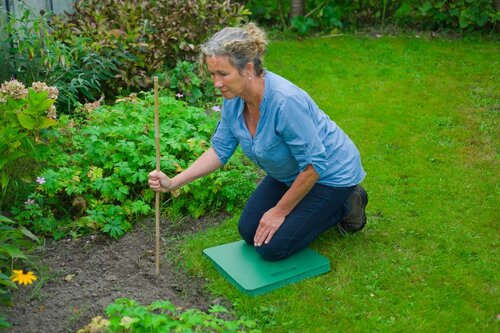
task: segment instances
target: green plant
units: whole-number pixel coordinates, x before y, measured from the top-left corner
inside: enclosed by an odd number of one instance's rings
[[[36,190],[29,198],[29,205],[19,205],[12,210],[19,222],[30,227],[36,232],[60,238],[69,233],[77,234],[92,231],[102,231],[117,239],[132,227],[131,223],[136,217],[143,216],[151,211],[150,204],[154,196],[152,191],[147,188],[147,175],[155,166],[155,145],[152,126],[153,114],[153,96],[146,94],[143,100],[133,96],[120,100],[114,105],[94,109],[86,105],[78,112],[80,121],[74,128],[67,119],[62,121],[58,144],[52,145],[52,149],[46,152],[45,158],[50,165],[39,174]],[[214,111],[208,114],[202,109],[187,106],[182,102],[169,97],[160,97],[160,124],[162,157],[161,169],[170,175],[174,175],[188,166],[207,149],[210,136],[215,128],[218,117]],[[232,211],[241,204],[241,197],[250,194],[257,176],[253,169],[238,153],[233,162],[221,170],[181,189],[181,195],[173,200],[168,199],[163,208],[173,217],[188,214],[196,218],[202,215],[223,210]]]
[[[177,63],[174,69],[169,72],[168,75],[166,84],[168,88],[175,92],[184,99],[191,105],[200,106],[216,102],[216,92],[211,80],[202,80],[199,76],[197,64],[193,62],[182,61]]]
[[[448,28],[460,30],[473,30],[488,27],[496,24],[500,18],[498,11],[499,8],[495,8],[493,1],[489,0],[477,0],[473,1],[467,0],[454,0],[456,1],[437,0],[431,1],[427,0],[419,3],[416,8],[419,12],[422,23],[432,29],[446,29]]]
[[[250,17],[251,20],[256,22],[261,25],[268,26],[273,26],[283,30],[288,26],[288,19],[290,7],[290,1],[282,0],[273,1],[263,0],[240,0],[236,2],[244,3],[245,7],[251,12]]]
[[[199,0],[181,1],[163,0],[154,2],[143,0],[137,2],[108,0],[104,1],[87,0],[76,2],[74,12],[67,18],[55,16],[48,13],[38,16],[28,9],[18,18],[11,16],[5,28],[6,38],[0,42],[1,49],[9,51],[1,53],[9,67],[18,78],[25,82],[43,81],[56,86],[62,92],[58,102],[59,109],[65,113],[70,113],[78,102],[83,103],[97,100],[103,95],[108,99],[150,87],[152,73],[174,67],[177,61],[185,59],[194,60],[196,54],[195,45],[199,44],[211,33],[226,25],[234,25],[243,20],[250,13],[242,6],[226,1],[222,2],[214,0],[204,1]]]
[[[28,229],[17,225],[17,223],[2,215],[0,215],[0,305],[11,305],[11,290],[18,289],[14,282],[10,280],[10,275],[13,271],[15,260],[28,260],[28,258],[22,250],[27,249],[31,247],[32,243],[26,239],[30,238],[33,241],[38,241],[37,237],[31,233]],[[11,327],[4,315],[0,313],[0,328]]]
[[[49,14],[37,15],[29,9],[25,9],[22,16],[18,17],[11,15],[5,27],[5,39],[0,42],[1,49],[6,50],[0,54],[6,59],[0,59],[0,62],[4,61],[19,80],[28,84],[38,81],[42,81],[58,88],[61,93],[57,103],[59,111],[63,113],[70,113],[77,102],[92,101],[98,99],[101,94],[110,94],[104,83],[118,75],[118,68],[122,62],[120,57],[123,53],[107,49],[89,38],[79,37],[71,33],[61,22],[57,17]]]
[[[54,39],[50,32],[49,22],[49,18],[48,14],[36,15],[32,10],[21,5],[22,15],[18,16],[9,13],[7,24],[1,28],[4,31],[5,39],[0,42],[3,50],[2,54],[14,75],[20,80],[29,84],[35,81],[46,81],[45,74],[59,66],[69,68],[71,60],[68,55],[69,50],[62,42]]]
[[[176,307],[170,301],[156,301],[147,306],[143,306],[134,300],[126,298],[121,298],[106,307],[106,313],[109,319],[105,319],[101,317],[94,318],[91,323],[84,328],[78,331],[78,333],[94,332],[132,332],[136,333],[147,332],[249,332],[257,333],[261,331],[256,328],[256,322],[242,317],[237,320],[229,320],[220,317],[229,311],[221,306],[213,306],[207,313],[196,309],[188,309],[184,311]]]
[[[82,58],[89,51],[102,63],[105,59],[113,59],[112,76],[98,80],[102,91],[109,99],[119,94],[124,95],[134,91],[139,91],[151,86],[151,74],[175,67],[176,63],[183,60],[195,60],[197,51],[194,46],[204,41],[212,33],[224,26],[239,24],[249,13],[244,7],[229,1],[203,0],[176,1],[170,0],[149,1],[145,0],[133,1],[95,0],[77,1],[74,12],[67,19],[54,21],[52,25],[54,36],[72,48],[78,40],[85,40],[88,49],[82,53]]]
[[[494,31],[497,27],[499,19],[498,7],[490,0],[473,1],[469,0],[406,0],[402,1],[388,0],[342,0],[338,1],[328,0],[305,1],[307,15],[300,17],[296,17],[290,22],[292,27],[301,35],[305,35],[318,32],[323,33],[329,33],[334,29],[352,29],[384,26],[388,24],[404,27],[438,30],[473,31],[471,30]],[[276,3],[272,6],[266,6],[266,2],[261,0],[245,1],[246,6],[252,13],[252,18],[261,23],[271,25],[283,29],[285,25],[279,21],[269,19],[269,17],[280,17],[281,8]]]
[[[19,188],[19,180],[32,177],[34,169],[32,162],[39,159],[41,153],[40,148],[48,145],[45,129],[56,125],[56,110],[53,105],[59,92],[56,88],[47,86],[44,82],[34,82],[30,88],[26,88],[22,83],[15,80],[3,83],[0,87],[0,188],[2,192],[2,209],[6,208],[3,203],[10,203],[12,198],[7,198],[9,185],[13,192]],[[10,197],[16,197],[11,192]]]
[[[309,34],[314,28],[318,27],[318,23],[314,20],[313,19],[308,17],[299,16],[294,18],[293,17],[291,24],[292,27],[297,30],[298,34],[302,36]]]

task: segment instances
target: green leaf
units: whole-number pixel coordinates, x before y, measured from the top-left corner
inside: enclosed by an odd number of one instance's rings
[[[36,123],[36,119],[26,114],[21,113],[17,115],[19,121],[22,126],[26,129],[32,130],[35,127]]]
[[[38,124],[37,128],[44,129],[42,128],[47,128],[53,126],[55,126],[57,123],[58,122],[54,119],[47,117],[42,117],[38,120]]]
[[[406,18],[408,15],[412,10],[410,4],[405,2],[405,3],[402,4],[394,14],[395,17],[399,19]]]
[[[37,117],[42,115],[46,111],[54,104],[55,100],[47,98],[48,92],[44,91],[39,92],[35,92],[30,88],[27,100],[28,106],[29,106],[25,113]]]
[[[433,6],[431,2],[430,1],[426,1],[420,8],[421,11],[423,15],[426,15],[428,11],[429,12],[432,8],[433,10]]]
[[[9,224],[11,225],[16,223],[16,222],[2,215],[0,215],[0,223]]]
[[[46,91],[35,92],[31,87],[30,89],[29,87],[27,100],[28,104],[38,104],[47,98],[48,94],[48,92]]]
[[[213,314],[214,313],[226,313],[229,311],[226,308],[220,305],[213,305],[209,310],[208,312]]]
[[[121,221],[117,220],[110,220],[112,221],[108,221],[108,223],[103,226],[102,231],[108,233],[112,238],[116,239],[124,235],[126,231],[126,229],[122,226],[126,224],[126,222],[123,222],[123,225],[122,225]]]
[[[9,277],[2,273],[0,273],[0,284],[3,285],[7,286],[14,289],[18,289],[17,288],[16,284],[11,281]]]
[[[26,153],[20,150],[11,151],[14,149],[17,149],[18,146],[19,148],[20,142],[13,142],[13,144],[10,148],[9,155],[5,158],[0,158],[0,169],[4,167],[6,164],[11,162],[21,157],[26,155]]]
[[[25,235],[27,237],[31,239],[36,242],[38,242],[38,237],[33,234],[33,233],[23,226],[20,226],[16,229],[18,229],[18,231]]]
[[[461,12],[459,18],[459,24],[461,29],[467,28],[471,23],[471,19],[469,11],[466,9]]]
[[[24,99],[16,100],[9,96],[7,99],[7,102],[5,106],[6,108],[5,112],[6,111],[14,112],[21,109],[26,103]]]
[[[161,310],[167,310],[171,312],[175,312],[176,308],[174,304],[167,300],[157,300],[159,301],[155,301],[148,306],[148,310],[150,311]]]
[[[2,252],[6,253],[12,258],[16,258],[27,259],[26,255],[18,248],[8,244],[0,244],[0,252]]]
[[[2,169],[0,180],[0,184],[2,189],[7,187],[7,186],[9,182],[9,178],[8,174],[4,171]]]

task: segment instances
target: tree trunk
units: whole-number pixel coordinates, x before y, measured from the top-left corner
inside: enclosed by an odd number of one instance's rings
[[[290,19],[292,19],[295,17],[300,16],[304,16],[305,14],[305,0],[291,0],[291,4]]]

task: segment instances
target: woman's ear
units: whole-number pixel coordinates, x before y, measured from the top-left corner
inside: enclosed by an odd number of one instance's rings
[[[247,76],[252,76],[254,73],[254,64],[252,62],[248,62],[245,67],[245,71],[244,75]]]

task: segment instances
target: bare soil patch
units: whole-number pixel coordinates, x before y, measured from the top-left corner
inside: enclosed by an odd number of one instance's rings
[[[159,275],[155,276],[155,233],[154,221],[149,220],[136,225],[134,229],[116,241],[103,235],[90,236],[74,240],[70,239],[47,243],[43,248],[35,254],[35,261],[39,268],[37,285],[19,289],[13,296],[14,304],[12,308],[2,309],[14,326],[7,331],[29,333],[44,332],[75,332],[89,323],[90,319],[98,315],[103,315],[105,307],[116,299],[123,297],[134,299],[145,306],[156,300],[165,299],[182,308],[195,308],[205,311],[213,304],[220,303],[219,299],[213,300],[204,289],[205,280],[190,275],[180,269],[176,261],[179,256],[168,255],[168,251],[174,251],[179,238],[183,234],[196,231],[224,220],[224,216],[210,219],[184,221],[176,227],[166,221],[162,221],[162,252]]]

